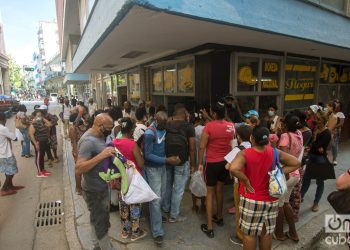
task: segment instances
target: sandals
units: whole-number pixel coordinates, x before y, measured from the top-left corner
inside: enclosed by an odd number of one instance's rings
[[[223,219],[218,219],[216,215],[215,214],[212,218],[212,221],[217,224],[217,225],[221,227],[225,225],[224,224]]]
[[[214,232],[213,230],[209,230],[207,224],[202,224],[201,227],[202,232],[206,234],[209,238],[214,238]]]
[[[291,236],[288,231],[287,233],[286,231],[285,235],[286,237],[297,243],[299,242],[299,238],[297,237],[295,238],[291,237]]]

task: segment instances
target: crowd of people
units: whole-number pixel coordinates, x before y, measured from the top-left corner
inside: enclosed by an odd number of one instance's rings
[[[101,178],[99,172],[108,158],[116,156],[116,148],[127,160],[134,162],[133,166],[144,178],[155,194],[160,198],[149,202],[149,214],[151,234],[156,244],[161,245],[164,239],[165,232],[163,226],[163,222],[176,223],[187,219],[181,212],[181,204],[187,183],[195,171],[202,173],[205,181],[207,192],[205,197],[192,197],[192,211],[199,212],[196,200],[201,199],[201,207],[206,213],[207,221],[198,227],[209,238],[215,237],[214,226],[223,226],[224,185],[229,183],[233,183],[233,207],[227,212],[235,214],[236,220],[235,234],[230,239],[233,243],[242,245],[247,249],[255,249],[259,238],[260,249],[271,249],[273,238],[280,241],[291,240],[298,243],[299,239],[295,224],[298,220],[300,206],[315,174],[312,165],[319,164],[336,165],[341,131],[345,117],[341,110],[341,104],[337,99],[324,105],[320,104],[310,106],[307,110],[291,110],[284,116],[278,116],[278,108],[275,104],[270,105],[266,117],[261,117],[257,110],[250,110],[243,115],[233,95],[227,95],[221,100],[194,113],[189,112],[182,103],[175,104],[174,113],[168,114],[165,106],[156,107],[143,101],[134,109],[129,101],[125,102],[123,107],[113,106],[111,99],[103,109],[99,109],[91,97],[87,106],[82,101],[61,99],[62,109],[59,116],[63,124],[63,136],[71,142],[76,174],[76,193],[83,196],[89,210],[94,247],[104,249],[113,249],[107,234],[110,226],[109,215],[111,206],[119,207],[121,223],[121,237],[133,241],[139,240],[147,235],[147,231],[139,226],[142,212],[142,204],[126,204],[120,192],[120,180],[108,182]],[[58,160],[57,153],[57,126],[59,118],[47,112],[47,105],[38,106],[32,115],[26,115],[26,107],[22,105],[16,117],[16,126],[23,137],[22,157],[30,158],[30,143],[34,146],[36,155],[37,177],[49,177],[51,173],[45,167],[45,155],[47,155],[49,167]],[[8,140],[16,140],[16,135],[9,132],[5,125],[6,119],[0,115],[0,171],[6,175],[6,180],[1,190],[1,195],[10,195],[24,187],[12,185],[12,177],[17,171],[16,163]],[[272,197],[269,192],[269,173],[276,163],[276,158],[282,165],[286,180],[287,191],[279,198]],[[316,177],[317,188],[311,211],[317,213],[324,189],[324,181],[330,177]],[[284,222],[288,223],[288,231],[284,232]],[[330,148],[332,155],[330,162],[327,152]],[[215,200],[216,208],[212,208]]]

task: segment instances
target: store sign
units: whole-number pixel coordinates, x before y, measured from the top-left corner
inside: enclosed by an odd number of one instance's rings
[[[239,82],[246,83],[244,84],[251,85],[255,85],[257,82],[257,77],[253,76],[253,75],[251,67],[247,66],[244,66],[239,69],[238,78]]]
[[[320,82],[323,83],[345,83],[350,82],[350,66],[343,65],[337,64],[322,64],[320,76]]]
[[[278,70],[278,63],[272,62],[265,62],[264,65],[264,71],[267,72],[278,72],[279,68]]]
[[[303,91],[312,89],[313,91],[314,85],[314,79],[312,78],[301,78],[299,79],[295,78],[291,78],[286,80],[285,88],[288,89],[298,90]]]

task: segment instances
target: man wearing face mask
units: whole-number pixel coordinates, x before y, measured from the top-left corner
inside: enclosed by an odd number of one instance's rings
[[[242,121],[241,117],[241,113],[238,105],[234,102],[234,98],[232,94],[229,94],[225,96],[224,101],[225,101],[226,113],[228,120],[235,123],[241,123]]]
[[[93,125],[81,138],[78,144],[78,156],[75,173],[83,176],[82,183],[83,196],[88,208],[90,212],[90,222],[92,229],[91,238],[95,249],[109,250],[114,249],[108,237],[108,231],[110,226],[109,213],[110,200],[109,193],[109,185],[99,175],[99,170],[103,164],[103,160],[107,158],[115,155],[115,147],[106,147],[105,138],[110,134],[113,127],[113,120],[108,114],[104,113],[96,116]]]
[[[146,130],[144,134],[144,153],[145,163],[144,167],[147,179],[150,187],[160,198],[152,201],[149,203],[150,219],[152,235],[156,244],[160,246],[163,242],[164,232],[162,225],[162,213],[161,209],[162,199],[165,195],[166,181],[166,165],[170,165],[174,166],[179,165],[181,161],[178,156],[165,157],[165,144],[166,128],[168,116],[165,112],[161,111],[155,115],[155,121]]]

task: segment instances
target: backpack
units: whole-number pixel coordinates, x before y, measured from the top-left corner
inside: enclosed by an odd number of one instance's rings
[[[188,156],[189,150],[188,139],[185,133],[186,132],[181,129],[175,128],[176,127],[172,126],[172,122],[169,122],[167,128],[167,132],[165,140],[165,151],[166,157],[175,156],[179,156],[181,163],[178,165],[181,165],[188,161]]]
[[[136,142],[139,147],[140,148],[142,153],[144,154],[144,135],[145,133],[143,133]],[[146,132],[148,128],[149,129],[152,130],[152,131],[154,135],[154,142],[156,139],[156,130],[153,126],[149,126],[145,131]]]

